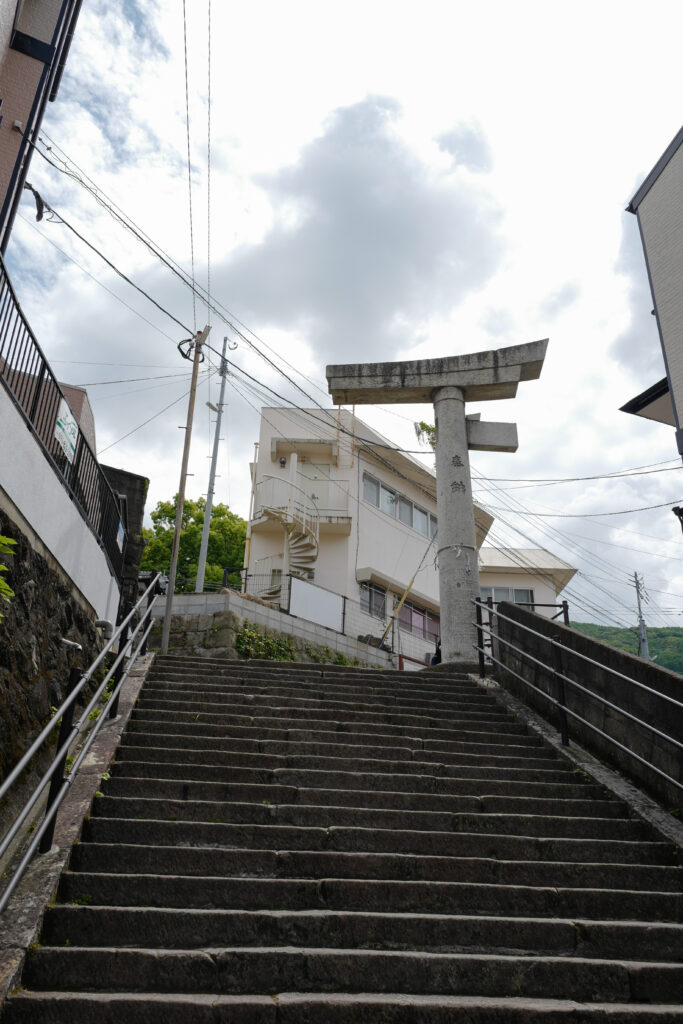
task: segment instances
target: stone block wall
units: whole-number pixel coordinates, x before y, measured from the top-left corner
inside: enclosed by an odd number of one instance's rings
[[[494,655],[501,664],[494,664],[493,674],[505,688],[530,705],[559,728],[561,712],[541,695],[548,694],[557,700],[560,696],[559,683],[546,666],[555,666],[554,655],[548,638],[557,638],[567,649],[561,656],[561,673],[580,687],[565,683],[567,708],[586,720],[585,724],[568,715],[569,736],[657,798],[670,810],[683,807],[683,791],[665,780],[659,771],[683,784],[683,762],[680,749],[667,736],[683,742],[683,676],[616,649],[516,605],[503,603],[498,606],[497,627],[500,640],[494,644]],[[527,680],[542,693],[535,692],[522,681]],[[635,723],[629,715],[647,724]],[[655,767],[641,763],[638,757]]]
[[[0,622],[0,781],[8,774],[52,715],[52,709],[64,699],[71,662],[86,669],[102,648],[102,640],[94,625],[95,615],[48,553],[37,550],[37,543],[0,506],[0,534],[16,541],[12,556],[0,556],[0,561],[8,566],[7,581],[16,593],[11,603],[2,607],[3,618]],[[13,809],[20,805],[48,763],[48,751],[38,756],[0,810],[0,827]],[[61,642],[62,636],[83,645],[83,651],[72,655]]]
[[[396,661],[390,654],[330,629],[287,614],[265,604],[231,591],[227,594],[181,594],[174,597],[169,651],[230,658],[239,657],[234,645],[236,633],[246,619],[270,635],[291,635],[298,661],[318,660],[319,652],[312,658],[309,649],[328,648],[344,657],[349,663],[372,667],[393,668]],[[161,638],[161,623],[165,610],[165,599],[160,598],[155,606],[154,613],[158,623],[150,637],[151,648],[159,648]]]

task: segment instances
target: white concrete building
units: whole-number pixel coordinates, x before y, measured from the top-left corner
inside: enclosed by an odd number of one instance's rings
[[[661,343],[665,376],[623,406],[623,411],[673,426],[679,454],[683,455],[683,289],[680,284],[683,277],[683,128],[681,128],[632,198],[626,210],[637,216],[651,290],[653,307]]]
[[[263,408],[257,456],[252,466],[253,496],[245,558],[247,593],[275,602],[291,613],[309,617],[349,635],[381,638],[397,603],[410,584],[410,590],[385,641],[396,651],[422,661],[433,652],[439,632],[439,584],[437,567],[438,531],[435,472],[413,457],[401,451],[346,409],[325,411]],[[576,570],[543,552],[503,553],[481,547],[493,520],[489,514],[475,505],[475,519],[482,588],[507,588],[504,599],[515,599],[515,588],[532,599],[527,603],[556,604],[557,595]],[[520,575],[519,562],[528,566]]]

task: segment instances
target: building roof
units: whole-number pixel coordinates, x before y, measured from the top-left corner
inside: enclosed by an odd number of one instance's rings
[[[512,549],[483,546],[479,552],[480,571],[497,571],[512,574],[528,575],[530,570],[547,579],[554,587],[557,594],[571,581],[577,569],[551,553],[542,549]]]
[[[619,410],[635,415],[672,426],[676,426],[668,381],[665,377],[626,403]]]
[[[683,143],[683,126],[671,142],[636,192],[626,208],[627,212],[635,213],[638,207],[650,190],[675,154]]]

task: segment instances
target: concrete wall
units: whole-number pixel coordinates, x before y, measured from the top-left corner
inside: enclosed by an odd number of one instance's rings
[[[73,503],[67,490],[47,459],[4,387],[0,386],[0,435],[4,442],[0,447],[0,500],[3,494],[10,500],[4,504],[9,508],[13,505],[95,612],[98,618],[115,619],[119,600],[119,589],[97,540]]]
[[[234,646],[235,632],[246,619],[268,632],[289,634],[301,642],[302,656],[299,660],[310,660],[305,657],[305,645],[326,646],[341,653],[351,662],[357,661],[363,664],[388,668],[395,667],[396,659],[385,652],[356,640],[353,636],[344,636],[330,629],[299,619],[230,591],[226,594],[180,594],[174,596],[170,650],[210,655],[223,654],[228,657],[236,657]],[[154,616],[160,620],[165,613],[165,599],[161,598],[154,607]],[[160,626],[152,637],[152,647],[160,634]]]
[[[557,708],[518,679],[512,671],[557,700],[559,696],[558,684],[549,671],[524,658],[505,643],[511,644],[547,665],[553,665],[553,655],[547,639],[557,637],[570,651],[563,654],[562,672],[590,692],[586,693],[566,684],[567,707],[664,773],[683,784],[683,761],[680,751],[671,741],[653,734],[651,730],[626,719],[625,711],[679,741],[683,735],[683,708],[663,699],[669,696],[683,705],[683,677],[637,657],[624,653],[512,604],[499,606],[498,629],[501,640],[495,647],[496,656],[503,666],[494,665],[492,674],[504,686],[526,703],[532,706],[559,728],[560,718]],[[683,792],[590,728],[568,716],[569,736],[602,760],[621,771],[660,800],[667,809],[683,807]],[[620,711],[605,707],[599,697],[615,705]],[[596,667],[578,656],[583,655],[599,663]],[[539,636],[529,633],[520,626],[529,626]],[[628,680],[633,680],[650,688],[646,690]],[[502,614],[513,621],[504,621]]]

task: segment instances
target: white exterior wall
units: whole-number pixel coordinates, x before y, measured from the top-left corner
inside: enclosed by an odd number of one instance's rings
[[[68,493],[3,387],[0,385],[0,436],[4,442],[0,446],[0,489],[8,496],[43,544],[100,618],[115,621],[119,599],[119,588],[96,538],[72,502]]]
[[[535,605],[551,605],[556,606],[560,601],[551,582],[530,572],[525,574],[491,570],[480,570],[480,587],[509,587],[529,589],[533,591]],[[537,607],[538,613],[547,617],[552,617],[556,612],[553,608]]]
[[[254,478],[256,486],[268,476],[306,488],[306,458],[300,451],[311,451],[310,462],[322,465],[325,458],[333,460],[324,468],[330,482],[322,481],[323,471],[319,472],[319,495],[330,512],[337,506],[341,515],[350,517],[350,533],[332,532],[322,518],[314,583],[346,597],[345,633],[350,637],[369,635],[381,637],[388,622],[360,610],[361,581],[369,581],[386,588],[391,595],[400,596],[424,558],[408,599],[417,606],[439,614],[439,579],[435,561],[438,539],[427,553],[429,539],[363,499],[363,476],[364,472],[436,517],[435,477],[426,467],[405,456],[392,456],[401,462],[400,474],[374,458],[367,450],[353,452],[350,437],[336,431],[337,412],[329,413],[329,425],[320,422],[326,414],[314,409],[315,419],[293,409],[264,409]],[[531,588],[538,604],[557,604],[557,596],[547,573],[504,571],[481,568],[480,586],[511,586]],[[272,523],[268,529],[258,528],[252,532],[249,571],[259,573],[282,565],[283,530]],[[401,629],[395,622],[393,648],[423,662],[427,654],[433,654],[433,641]],[[326,439],[337,447],[316,453],[313,446],[300,445],[295,459],[288,448],[284,468],[271,455],[273,438],[295,450],[295,440]],[[341,426],[370,438],[373,432],[347,410],[341,410]],[[387,599],[387,615],[392,614],[394,603],[392,596]],[[434,498],[424,493],[423,487],[434,489]],[[550,609],[538,611],[552,615]]]

